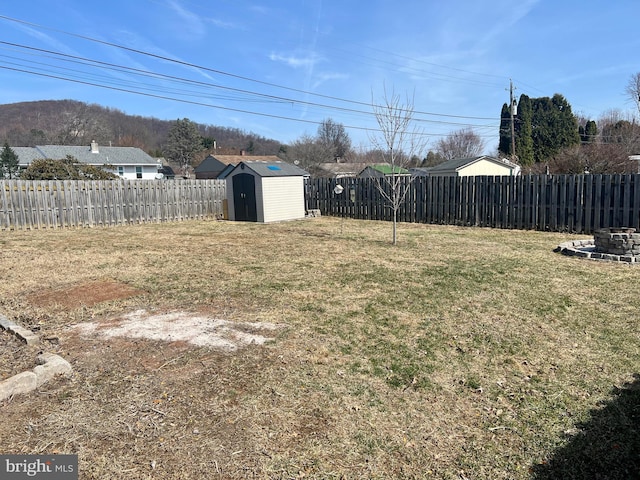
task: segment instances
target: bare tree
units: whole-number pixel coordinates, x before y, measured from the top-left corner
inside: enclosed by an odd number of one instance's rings
[[[625,114],[617,110],[609,110],[602,115],[597,123],[599,132],[597,136],[597,141],[601,143],[617,145],[623,147],[627,155],[632,155],[637,153],[640,148],[640,127],[633,116],[629,113]]]
[[[625,92],[634,103],[639,113],[640,113],[640,71],[631,76],[626,87]]]
[[[548,165],[550,173],[557,174],[580,174],[584,173],[599,174],[604,174],[637,173],[637,162],[632,160],[626,152],[623,145],[617,144],[593,143],[570,147],[564,149],[549,159]]]
[[[436,151],[444,161],[459,158],[466,158],[478,156],[482,154],[484,149],[484,141],[472,130],[468,128],[452,132],[446,137],[441,139],[437,142]]]
[[[313,137],[308,134],[304,134],[288,146],[282,157],[289,162],[297,164],[311,173],[319,164],[331,161],[333,161],[332,155],[327,155],[326,149]]]
[[[318,128],[317,140],[320,145],[324,146],[331,158],[330,161],[337,159],[343,159],[347,156],[351,149],[351,140],[343,125],[335,122],[331,119],[324,119]]]
[[[414,107],[413,98],[407,97],[404,104],[399,96],[392,91],[388,93],[385,87],[382,103],[378,104],[372,101],[373,111],[380,130],[369,138],[374,147],[379,151],[382,162],[390,166],[389,173],[375,178],[376,186],[379,191],[392,210],[393,229],[392,240],[393,245],[397,245],[397,214],[411,185],[411,177],[404,174],[404,169],[414,157],[421,158],[427,142],[423,132],[414,126]]]

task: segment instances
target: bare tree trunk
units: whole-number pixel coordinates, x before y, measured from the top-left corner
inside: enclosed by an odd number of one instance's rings
[[[393,245],[397,245],[397,210],[394,209],[393,216],[393,224],[392,243]]]

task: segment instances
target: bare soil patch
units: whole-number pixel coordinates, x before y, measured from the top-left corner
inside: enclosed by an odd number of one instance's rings
[[[82,284],[55,288],[51,288],[39,290],[26,296],[26,300],[36,306],[43,307],[48,307],[57,306],[64,309],[74,309],[83,306],[90,307],[102,302],[128,298],[144,294],[143,290],[132,287],[123,283],[111,280],[100,280]]]
[[[86,322],[72,327],[85,336],[92,335],[107,339],[116,337],[132,339],[144,339],[171,342],[184,342],[195,346],[208,347],[225,351],[234,351],[242,347],[253,344],[262,345],[273,338],[264,335],[273,335],[281,326],[272,323],[258,322],[230,322],[225,320],[196,315],[185,312],[174,312],[159,314],[151,314],[145,310],[139,310],[117,318],[106,321]]]

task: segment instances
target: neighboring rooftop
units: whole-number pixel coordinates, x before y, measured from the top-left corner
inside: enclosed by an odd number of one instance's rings
[[[95,165],[157,165],[158,161],[140,149],[135,147],[122,147],[100,146],[96,143],[92,142],[91,146],[40,145],[33,147],[12,147],[12,149],[18,156],[21,165],[29,165],[33,160],[40,159],[50,159],[55,160],[64,159],[68,156],[71,156],[83,163]]]

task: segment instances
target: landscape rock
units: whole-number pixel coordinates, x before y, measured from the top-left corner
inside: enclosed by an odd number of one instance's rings
[[[37,375],[32,372],[22,372],[22,373],[15,375],[4,381],[0,382],[0,401],[7,399],[14,395],[31,392],[37,387]]]
[[[39,337],[31,331],[24,328],[16,324],[3,315],[0,315],[0,327],[14,334],[28,345],[34,345],[39,343]]]
[[[72,372],[72,367],[68,362],[58,355],[47,353],[43,353],[38,356],[36,360],[39,365],[34,368],[33,371],[37,378],[37,387],[51,380],[58,375],[70,376]]]

